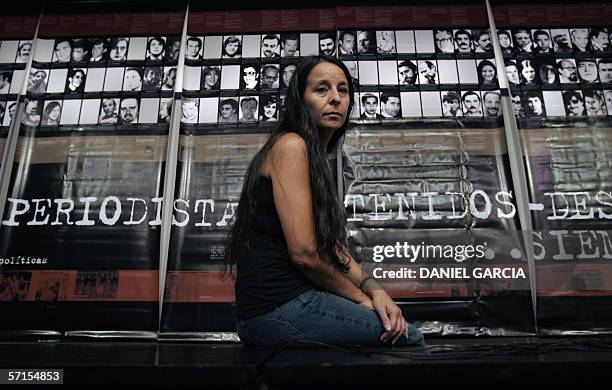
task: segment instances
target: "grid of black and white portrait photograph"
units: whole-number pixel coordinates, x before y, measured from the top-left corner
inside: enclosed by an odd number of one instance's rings
[[[32,40],[6,39],[0,41],[0,127],[7,128],[11,125],[15,110],[17,96],[20,92],[25,74],[25,65],[32,52]]]
[[[511,91],[514,113],[519,118],[558,117],[600,117],[612,114],[612,54],[610,29],[602,27],[592,28],[581,27],[569,28],[532,28],[498,29],[499,42],[503,52],[505,70]]]
[[[152,97],[136,94],[134,95],[119,95],[96,98],[72,98],[67,95],[63,98],[54,98],[52,94],[43,99],[27,98],[24,103],[24,113],[22,124],[29,127],[38,127],[42,130],[53,130],[60,126],[82,126],[89,127],[98,125],[105,126],[119,125],[124,126],[169,124],[173,101],[173,97]],[[9,112],[14,102],[7,102],[6,108]],[[5,124],[7,119],[5,114]]]
[[[25,107],[23,125],[45,129],[52,129],[58,126],[123,126],[168,124],[170,120],[173,93],[177,74],[178,56],[181,42],[178,36],[149,36],[137,37],[73,38],[37,39],[32,68],[27,77],[27,91],[28,101]]]

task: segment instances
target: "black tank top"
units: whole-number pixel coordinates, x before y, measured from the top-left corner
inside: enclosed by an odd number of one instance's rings
[[[317,287],[303,275],[291,261],[288,252],[280,221],[274,204],[272,184],[271,179],[260,176],[257,185],[257,206],[249,250],[244,250],[237,260],[237,273],[235,287],[237,317],[244,320],[268,312],[301,294]]]

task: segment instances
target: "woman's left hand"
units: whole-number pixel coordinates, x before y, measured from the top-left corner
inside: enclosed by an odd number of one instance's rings
[[[403,333],[408,338],[408,326],[406,321],[403,316],[401,309],[396,305],[387,293],[383,290],[377,290],[372,295],[372,302],[375,310],[381,319],[384,327],[386,330],[379,339],[384,343],[390,341],[393,345]]]

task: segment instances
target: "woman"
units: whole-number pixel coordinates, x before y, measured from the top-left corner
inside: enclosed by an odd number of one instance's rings
[[[61,114],[61,106],[59,102],[52,102],[48,103],[43,112],[41,126],[58,126]]]
[[[514,53],[514,49],[512,45],[512,39],[509,31],[505,30],[498,30],[498,38],[503,55],[504,54],[510,54]]]
[[[259,121],[278,121],[278,108],[279,98],[275,95],[263,95],[261,99],[260,110],[260,114]]]
[[[520,70],[521,78],[521,83],[524,85],[533,85],[537,84],[536,70],[532,64],[532,60],[527,59],[520,61],[521,71]]]
[[[241,41],[238,37],[234,36],[229,36],[224,40],[223,47],[223,58],[241,58]]]
[[[229,234],[226,250],[226,273],[236,271],[236,328],[241,339],[246,343],[268,346],[286,346],[292,344],[311,343],[379,345],[383,342],[402,344],[423,344],[422,334],[406,322],[399,308],[373,278],[363,276],[360,266],[347,250],[344,211],[335,191],[332,172],[327,156],[334,151],[337,142],[345,132],[354,94],[349,72],[343,63],[331,57],[312,56],[306,58],[299,63],[288,90],[285,113],[271,136],[249,164],[237,211],[236,221]]]
[[[207,90],[219,90],[220,86],[220,75],[221,71],[219,66],[204,66],[202,70],[202,89]]]
[[[496,67],[490,60],[484,60],[479,63],[477,68],[478,72],[479,82],[482,85],[495,85],[497,82]]]

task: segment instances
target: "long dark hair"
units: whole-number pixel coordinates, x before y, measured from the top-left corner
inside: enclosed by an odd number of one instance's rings
[[[256,209],[256,188],[260,178],[260,168],[267,154],[278,139],[286,133],[294,132],[303,138],[307,147],[314,219],[314,228],[316,237],[318,254],[321,259],[338,267],[345,273],[349,270],[349,261],[337,254],[346,254],[346,235],[344,210],[336,192],[331,167],[326,155],[335,150],[337,142],[345,133],[354,100],[354,90],[349,71],[343,63],[332,57],[313,56],[301,59],[290,82],[285,102],[286,108],[277,127],[273,130],[269,139],[254,157],[248,167],[236,213],[236,219],[228,234],[225,251],[225,275],[234,273],[237,260],[243,251],[249,249],[249,242]],[[322,150],[316,125],[310,116],[303,98],[308,76],[314,67],[322,62],[329,62],[338,66],[343,72],[348,82],[350,101],[345,122],[342,126],[334,132],[328,144],[326,152]]]

